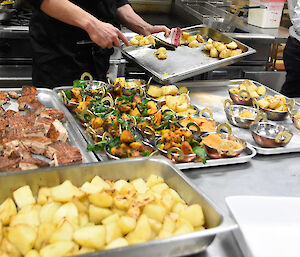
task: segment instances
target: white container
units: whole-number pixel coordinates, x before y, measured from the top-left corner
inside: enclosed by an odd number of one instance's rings
[[[267,8],[263,9],[249,9],[248,16],[248,24],[249,24],[264,28],[278,28],[280,24],[283,8],[285,0],[250,0],[249,5],[250,6],[264,6]]]

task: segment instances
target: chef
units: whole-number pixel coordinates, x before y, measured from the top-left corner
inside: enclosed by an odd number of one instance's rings
[[[29,0],[34,8],[33,14],[30,23],[30,35],[33,51],[33,68],[32,77],[34,86],[52,88],[57,86],[72,85],[72,81],[79,78],[82,73],[88,71],[93,75],[94,79],[101,80],[105,80],[109,65],[109,60],[110,56],[113,52],[113,47],[119,47],[122,40],[128,46],[128,41],[119,29],[121,24],[140,34],[145,35],[163,31],[167,35],[171,32],[166,26],[153,26],[144,21],[140,16],[136,14],[126,0]],[[95,44],[82,45],[77,43],[86,40],[92,40]]]
[[[284,50],[283,57],[285,68],[287,73],[285,82],[282,87],[281,93],[289,97],[300,97],[300,0],[289,0],[288,3],[290,18],[292,25],[289,30],[290,31],[290,35],[288,39]]]

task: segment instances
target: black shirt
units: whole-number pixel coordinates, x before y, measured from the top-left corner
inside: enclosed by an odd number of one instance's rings
[[[79,77],[82,72],[87,71],[93,73],[95,79],[104,79],[108,68],[108,64],[109,56],[113,53],[112,49],[104,49],[94,46],[79,46],[75,43],[82,40],[88,40],[89,36],[85,31],[79,28],[59,21],[50,17],[40,10],[40,6],[43,0],[29,0],[34,7],[34,9],[30,24],[30,34],[33,51],[33,83],[37,86],[53,87],[59,85],[65,85],[70,83]],[[128,0],[72,0],[70,1],[104,22],[107,22],[119,28],[119,24],[116,15],[117,9],[123,5],[128,4]]]

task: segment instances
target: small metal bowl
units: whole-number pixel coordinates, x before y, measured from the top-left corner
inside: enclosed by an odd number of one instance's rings
[[[256,99],[249,96],[249,92],[245,90],[241,90],[240,89],[239,94],[235,94],[229,91],[229,95],[233,102],[238,105],[252,106],[253,104],[253,99]]]
[[[113,160],[119,160],[120,158],[111,154],[108,150],[108,146],[107,144],[104,148],[105,154],[107,155],[108,159]],[[150,148],[154,151],[149,155],[151,156],[155,153],[155,149],[154,148],[151,144],[144,141],[143,140],[143,144],[149,147],[152,147]],[[129,158],[131,157],[126,157]]]
[[[204,119],[209,122],[212,122],[215,126],[215,130],[212,130],[215,131],[216,131],[219,124],[213,119],[213,115],[211,110],[208,108],[204,108],[198,113],[198,117]],[[212,131],[210,131],[206,131],[202,130],[200,126],[194,121],[191,122],[186,126],[182,125],[182,121],[188,117],[184,117],[186,118],[181,118],[179,121],[179,125],[182,127],[188,127],[188,126],[190,123],[194,123],[193,127],[194,126],[197,130],[197,133],[201,135],[207,133]],[[208,113],[209,114],[209,118],[203,116],[204,113]],[[196,115],[191,116],[191,115],[189,116],[197,118]],[[189,128],[193,133],[194,129],[192,129]]]
[[[180,148],[174,147],[173,147],[167,150],[161,149],[158,146],[160,140],[161,139],[157,140],[155,145],[158,150],[161,154],[169,159],[174,163],[183,163],[192,162],[196,160],[197,156],[196,154],[192,154],[184,155]]]
[[[204,138],[211,134],[218,134],[222,137],[221,138],[229,140],[234,141],[242,145],[242,147],[241,149],[233,150],[235,149],[226,150],[222,150],[222,145],[221,145],[217,148],[212,147],[208,145],[203,141],[202,142],[206,149],[207,154],[209,157],[214,159],[227,158],[235,157],[239,155],[244,151],[247,146],[247,142],[237,137],[230,134],[225,133],[211,132],[210,132],[203,135],[202,138]]]
[[[274,121],[281,121],[285,119],[288,115],[288,111],[279,111],[270,109],[266,109],[259,106],[256,100],[252,102],[254,107],[255,108],[264,112],[265,113],[266,113],[268,119]],[[295,105],[295,101],[293,99],[289,99],[286,104],[289,107],[287,108],[293,109],[294,105]]]
[[[298,110],[294,110],[290,111],[290,110],[288,111],[291,118],[296,128],[300,130],[300,119],[296,118],[295,115],[297,114]]]
[[[269,148],[285,147],[290,141],[293,135],[293,133],[289,130],[283,126],[271,123],[260,122],[250,126],[250,129],[253,137],[256,143],[262,147]]]
[[[250,128],[251,124],[256,123],[262,120],[267,121],[267,119],[266,114],[254,108],[245,106],[237,105],[231,105],[225,107],[225,113],[228,120],[232,125],[243,128]],[[244,110],[248,110],[249,111],[253,114],[255,118],[248,118],[240,117],[240,113],[244,111]]]

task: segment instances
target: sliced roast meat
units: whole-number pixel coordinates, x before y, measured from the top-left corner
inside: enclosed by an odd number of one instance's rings
[[[60,142],[49,144],[46,151],[45,156],[53,160],[50,164],[57,166],[58,165],[63,164],[82,163],[82,156],[80,152],[80,150],[75,147],[71,146],[66,143]]]
[[[55,120],[50,126],[50,128],[47,134],[47,135],[52,141],[53,142],[59,141],[66,142],[68,139],[68,134],[66,129],[59,120]]]
[[[0,106],[0,117],[4,117],[5,113],[5,109],[4,108]]]
[[[23,144],[27,149],[29,151],[32,153],[37,154],[44,154],[46,150],[48,145],[51,144],[51,139],[50,139],[46,137],[37,137],[33,136],[35,137],[28,137],[22,138],[21,142],[23,143]]]
[[[25,110],[25,106],[30,103],[36,101],[37,101],[37,97],[33,95],[24,95],[26,96],[22,96],[18,98],[18,102],[19,108],[20,111],[24,111]]]
[[[60,120],[64,118],[64,112],[60,110],[58,110],[54,108],[49,108],[51,109],[48,109],[41,111],[40,116],[41,117],[43,118],[44,117],[56,119]]]
[[[25,111],[31,112],[35,114],[39,114],[45,107],[45,105],[36,100],[32,101],[30,103],[26,103],[24,107]]]
[[[6,103],[10,101],[10,99],[7,94],[8,93],[2,92],[0,92],[0,106],[1,106]]]
[[[45,118],[47,117],[41,118],[42,117],[38,118],[37,119],[35,122],[35,126],[42,125],[44,126],[47,132],[49,131],[51,124],[56,120],[49,118]]]
[[[28,159],[24,159],[19,162],[19,168],[22,170],[28,170],[37,169],[37,168],[49,166],[49,164],[47,162],[40,160],[36,158],[26,158]]]
[[[10,98],[17,99],[19,98],[19,94],[17,92],[13,91],[9,91],[8,94]]]
[[[0,157],[0,171],[2,172],[11,171],[17,168],[18,166],[18,164],[20,160],[11,160],[7,157]]]
[[[33,96],[37,97],[38,93],[37,94],[37,89],[35,87],[27,86],[22,86],[22,96]]]
[[[25,147],[20,140],[13,140],[9,142],[3,144],[3,150],[2,148],[3,154],[3,155],[13,159],[24,159],[31,158],[31,154]]]
[[[5,119],[0,117],[0,138],[1,138],[5,135],[7,124],[8,126],[8,123]]]
[[[35,136],[42,137],[46,136],[48,131],[43,124],[38,124],[40,125],[31,126],[25,129],[24,130],[24,134],[23,132],[24,137],[28,137]]]

